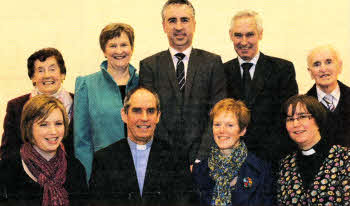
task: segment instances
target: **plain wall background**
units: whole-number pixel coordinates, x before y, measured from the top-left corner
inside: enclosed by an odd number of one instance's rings
[[[69,91],[73,92],[76,76],[90,74],[99,70],[99,65],[104,58],[98,40],[100,32],[105,25],[114,22],[122,22],[130,24],[135,29],[135,49],[131,63],[138,69],[140,60],[155,53],[168,48],[167,38],[162,29],[160,13],[165,0],[102,0],[98,1],[88,0],[62,0],[58,1],[36,0],[29,1],[10,1],[2,2],[0,9],[0,46],[1,73],[0,80],[0,124],[2,125],[6,110],[7,101],[18,96],[28,93],[33,89],[32,84],[27,74],[26,60],[34,52],[45,47],[54,47],[61,51],[67,66],[67,75],[63,86]],[[295,65],[300,93],[305,93],[314,83],[307,71],[306,57],[309,50],[319,45],[326,44],[332,44],[338,49],[343,61],[343,71],[339,79],[350,86],[349,70],[350,48],[349,40],[350,34],[350,1],[346,0],[329,1],[325,0],[292,0],[288,1],[274,0],[265,1],[257,0],[221,0],[217,1],[205,0],[192,0],[196,13],[196,31],[194,37],[193,46],[219,54],[225,62],[237,56],[228,34],[231,18],[238,11],[245,9],[252,9],[260,13],[263,20],[264,33],[259,49],[266,54],[290,60]],[[0,134],[4,131],[1,125]]]

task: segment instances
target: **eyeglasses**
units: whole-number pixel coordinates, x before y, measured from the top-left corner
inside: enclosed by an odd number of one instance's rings
[[[286,123],[289,124],[293,123],[296,120],[298,120],[298,122],[303,123],[307,120],[310,120],[312,118],[312,114],[301,114],[296,117],[295,118],[291,116],[288,116],[286,119]]]

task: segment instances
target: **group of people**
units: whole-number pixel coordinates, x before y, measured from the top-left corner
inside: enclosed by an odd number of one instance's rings
[[[337,80],[342,68],[342,59],[332,46],[322,46],[312,49],[307,58],[308,70],[315,84],[306,95],[299,95],[294,66],[290,61],[266,55],[259,51],[259,45],[263,32],[262,21],[258,13],[248,10],[238,12],[232,19],[229,34],[238,57],[223,64],[219,55],[191,47],[196,24],[195,10],[189,0],[168,0],[161,9],[163,29],[169,39],[169,49],[141,60],[139,74],[130,62],[134,49],[134,29],[125,23],[113,23],[106,26],[100,34],[100,46],[106,60],[102,62],[98,72],[76,79],[75,94],[67,92],[62,85],[67,71],[61,52],[53,48],[44,48],[28,57],[28,75],[34,87],[31,92],[8,102],[0,153],[0,200],[16,204],[67,205],[118,205],[137,204],[162,205],[350,205],[350,198],[350,130],[345,127],[350,124],[350,88]]]

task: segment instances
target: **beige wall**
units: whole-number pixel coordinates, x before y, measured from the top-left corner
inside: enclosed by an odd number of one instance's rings
[[[162,30],[160,13],[164,0],[104,0],[100,1],[86,0],[62,0],[58,1],[35,0],[31,1],[7,1],[0,6],[0,46],[1,74],[0,89],[0,124],[2,125],[6,110],[7,101],[15,97],[29,92],[33,88],[27,74],[26,61],[30,54],[43,47],[55,47],[61,51],[66,62],[67,70],[67,76],[64,85],[67,90],[74,92],[74,84],[76,76],[89,74],[98,71],[98,67],[104,57],[99,47],[98,39],[101,29],[107,24],[113,22],[124,22],[133,26],[136,34],[135,51],[131,63],[138,68],[140,60],[156,52],[166,49],[168,45],[166,37]],[[221,55],[224,62],[236,56],[228,34],[230,20],[234,13],[243,9],[254,9],[262,15],[264,31],[263,39],[260,45],[261,51],[267,54],[291,60],[295,64],[300,93],[305,93],[313,83],[306,69],[306,55],[308,50],[318,45],[329,43],[334,44],[339,50],[344,60],[344,68],[340,80],[350,85],[350,72],[348,68],[350,63],[350,46],[349,42],[350,32],[350,2],[346,0],[331,1],[327,0],[292,0],[288,1],[274,0],[265,1],[259,0],[219,0],[215,1],[207,0],[191,0],[196,10],[197,27],[194,42],[194,47],[202,48]],[[0,133],[4,130],[1,126]]]

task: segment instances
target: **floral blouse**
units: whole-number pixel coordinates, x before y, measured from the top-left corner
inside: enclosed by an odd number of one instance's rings
[[[279,173],[277,197],[278,205],[337,205],[345,206],[350,205],[350,149],[336,145],[333,145],[329,151],[328,155],[323,162],[319,170],[308,189],[304,189],[304,188],[296,160],[297,152],[295,152],[282,159]]]

